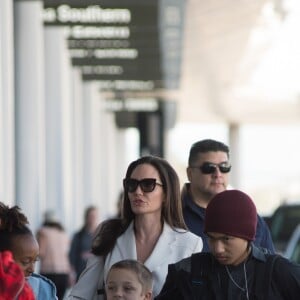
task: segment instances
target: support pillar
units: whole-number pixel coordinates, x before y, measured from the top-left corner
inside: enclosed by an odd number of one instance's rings
[[[14,72],[13,51],[14,47],[13,42],[13,0],[2,0],[0,3],[0,167],[0,200],[11,206],[15,203],[15,174],[14,135],[14,124],[15,120],[14,103]]]
[[[45,186],[45,105],[44,82],[44,55],[43,22],[42,18],[43,2],[35,0],[30,1],[20,0],[14,2],[15,56],[15,100],[16,112],[15,116],[16,140],[16,202],[24,211],[33,226],[37,223],[40,218],[40,213],[45,206],[46,201]]]
[[[230,154],[230,158],[232,166],[230,181],[231,184],[234,188],[239,189],[241,188],[241,154],[240,156],[241,150],[240,125],[238,124],[230,124],[229,129],[229,138]]]

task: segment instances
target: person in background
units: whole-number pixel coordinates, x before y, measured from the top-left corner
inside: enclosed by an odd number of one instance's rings
[[[24,274],[26,280],[34,292],[35,299],[40,300],[52,300],[57,299],[56,292],[56,288],[52,281],[45,277],[38,274],[34,273],[35,265],[39,258],[39,246],[37,240],[28,226],[28,222],[27,217],[23,214],[18,206],[14,206],[10,208],[0,201],[0,251],[9,251],[12,253],[14,260],[21,268]]]
[[[118,262],[112,265],[108,273],[105,286],[106,296],[107,300],[113,300],[117,298],[129,300],[152,300],[153,278],[152,274],[146,266],[136,260],[131,260],[127,259]]]
[[[212,300],[227,299],[298,300],[300,293],[300,265],[293,263],[279,255],[270,254],[266,249],[256,247],[253,243],[257,226],[257,214],[255,205],[248,195],[238,190],[226,190],[214,196],[207,206],[204,224],[204,231],[207,235],[211,253],[199,253],[169,266],[169,271],[163,288],[156,300],[177,300],[208,299]]]
[[[229,147],[223,143],[212,139],[206,139],[196,142],[191,146],[188,160],[187,175],[189,182],[184,185],[182,191],[183,213],[185,222],[189,230],[203,239],[203,252],[209,252],[207,237],[203,231],[204,225],[204,217],[206,208],[210,201],[216,194],[226,190],[229,183],[229,176],[231,169],[229,153]],[[258,246],[268,249],[271,253],[275,253],[275,250],[269,229],[262,217],[258,216],[257,221],[257,228],[254,243]]]
[[[72,267],[76,274],[76,279],[77,281],[81,273],[85,267],[88,259],[91,255],[91,251],[92,241],[94,234],[96,228],[98,224],[98,208],[94,206],[90,206],[86,208],[84,215],[84,224],[82,228],[77,232],[73,236],[70,249],[69,256],[70,263]]]
[[[71,284],[71,267],[69,261],[68,255],[70,247],[70,242],[69,237],[62,225],[58,220],[54,212],[50,210],[45,212],[45,216],[43,225],[37,232],[37,238],[40,249],[40,273],[55,283],[57,290],[57,295],[59,300],[63,299],[67,289]]]
[[[95,237],[92,248],[93,256],[89,260],[77,283],[73,286],[68,299],[103,299],[103,285],[106,280],[108,271],[113,264],[124,259],[133,259],[141,262],[152,272],[154,280],[153,295],[157,295],[162,287],[167,271],[168,264],[175,262],[194,253],[202,250],[202,239],[187,230],[183,220],[180,196],[180,187],[178,175],[170,164],[164,159],[153,156],[144,156],[132,162],[128,167],[125,178],[123,181],[124,195],[122,218],[109,219],[100,224]]]
[[[13,260],[13,256],[11,251],[1,251],[0,254],[0,300],[35,300],[33,292],[31,288],[25,279],[24,273],[20,266]]]

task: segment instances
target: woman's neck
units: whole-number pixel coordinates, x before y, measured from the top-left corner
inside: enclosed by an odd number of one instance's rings
[[[136,242],[137,259],[143,263],[148,259],[156,245],[157,241],[158,241],[162,231],[163,227],[162,223],[160,221],[148,219],[144,220],[138,219],[135,220],[134,225],[135,238]]]
[[[155,237],[160,236],[163,226],[162,222],[159,219],[159,222],[156,218],[146,217],[148,218],[143,217],[143,218],[136,217],[134,223],[134,229],[136,238],[141,239],[139,240],[148,239],[151,237]]]

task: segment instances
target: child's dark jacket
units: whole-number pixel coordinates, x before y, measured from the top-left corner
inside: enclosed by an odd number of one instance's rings
[[[201,299],[208,300],[233,300],[246,299],[246,293],[233,285],[229,278],[224,266],[218,263],[210,253],[197,253],[190,257],[182,260],[175,264],[169,265],[168,274],[164,285],[161,292],[154,300],[196,300]],[[300,300],[300,265],[295,264],[280,256],[267,254],[263,250],[252,245],[252,251],[246,263],[246,267],[247,287],[249,295],[249,299],[274,300]],[[246,282],[242,277],[241,282]]]

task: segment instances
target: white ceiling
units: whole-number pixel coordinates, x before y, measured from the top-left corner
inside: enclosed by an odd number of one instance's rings
[[[182,79],[180,90],[170,94],[179,101],[179,121],[184,122],[218,121],[241,122],[263,122],[296,121],[300,120],[300,108],[299,104],[300,96],[300,41],[298,32],[300,28],[300,6],[297,0],[282,1],[278,0],[186,0],[185,39],[183,50]]]

